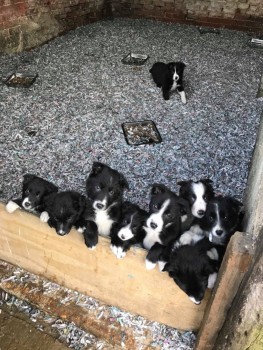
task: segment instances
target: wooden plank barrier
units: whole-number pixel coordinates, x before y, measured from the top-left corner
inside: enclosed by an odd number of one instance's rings
[[[90,250],[85,246],[83,236],[74,229],[69,234],[62,237],[57,235],[55,231],[46,224],[41,222],[38,217],[21,210],[10,214],[6,212],[5,205],[0,203],[0,259],[4,260],[59,284],[125,310],[182,330],[199,330],[207,303],[210,297],[210,291],[207,290],[205,297],[200,305],[195,305],[176,285],[167,273],[160,273],[158,268],[151,271],[146,270],[144,261],[146,254],[145,250],[134,246],[122,260],[117,259],[110,249],[109,239],[100,236],[96,250]]]

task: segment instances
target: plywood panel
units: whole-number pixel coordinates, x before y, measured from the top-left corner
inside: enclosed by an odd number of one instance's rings
[[[95,250],[91,251],[85,246],[83,236],[73,229],[69,234],[63,237],[57,235],[47,224],[40,222],[39,218],[31,214],[19,210],[12,214],[7,213],[4,205],[0,203],[0,258],[36,274],[41,275],[64,286],[84,293],[90,296],[97,298],[106,303],[143,316],[151,320],[157,321],[183,330],[195,330],[199,329],[210,294],[208,290],[206,296],[200,305],[193,304],[189,299],[175,284],[166,273],[160,273],[157,268],[151,271],[146,271],[144,263],[146,252],[139,248],[132,248],[124,259],[118,260],[110,250],[108,239],[101,237]]]

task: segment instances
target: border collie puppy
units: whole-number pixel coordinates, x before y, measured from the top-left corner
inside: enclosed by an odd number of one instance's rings
[[[204,237],[208,238],[210,242],[219,245],[227,245],[231,237],[236,231],[241,229],[241,223],[243,215],[241,211],[242,207],[242,203],[229,196],[217,196],[209,201],[207,204],[206,211],[203,217],[196,222],[190,229],[182,234],[176,243],[177,246],[188,244],[193,245]]]
[[[166,260],[170,261],[164,265],[163,271],[167,271],[171,277],[181,290],[183,290],[195,304],[200,304],[207,288],[213,288],[215,283],[218,271],[221,263],[220,248],[213,245],[207,238],[204,238],[194,245],[185,245],[172,249],[169,258]]]
[[[145,236],[143,240],[143,247],[149,250],[146,259],[146,269],[153,269],[157,261],[165,246],[166,246],[172,241],[176,240],[181,233],[181,206],[186,212],[188,204],[185,200],[180,198],[173,192],[164,185],[154,184],[151,190],[151,198],[149,206],[149,214],[144,226]]]
[[[22,197],[17,199],[13,199],[8,202],[6,206],[6,210],[10,213],[13,213],[17,209],[24,209],[31,212],[41,212],[43,208],[42,207],[44,197],[52,193],[56,193],[59,188],[50,182],[35,175],[31,174],[26,174],[23,176],[22,193]]]
[[[122,198],[125,187],[128,189],[128,184],[124,176],[116,170],[115,170],[104,164],[99,162],[94,162],[90,173],[86,182],[86,189],[89,203],[89,207],[85,214],[85,218],[89,223],[89,228],[84,233],[86,237],[85,241],[88,247],[94,247],[93,241],[89,242],[89,237],[95,237],[99,234],[100,235],[109,236],[114,223],[119,222],[122,204]],[[96,225],[92,224],[91,222],[95,223]]]
[[[46,197],[45,197],[43,205],[44,209],[40,216],[40,221],[48,223],[50,227],[55,228],[58,235],[63,236],[69,233],[73,226],[77,229],[82,229],[85,224],[83,217],[84,212],[85,208],[85,204],[86,200],[84,196],[76,192],[72,191],[65,191],[58,193],[53,193]]]
[[[152,75],[152,77],[157,86],[162,89],[163,97],[165,100],[169,100],[170,96],[170,92],[177,90],[181,97],[182,103],[186,104],[186,99],[183,84],[183,75],[184,69],[186,65],[182,62],[171,62],[167,64],[160,62],[156,62],[149,71]]]
[[[111,249],[118,259],[123,258],[132,245],[143,243],[142,242],[145,235],[145,231],[143,230],[143,226],[146,220],[147,216],[147,212],[143,210],[137,205],[127,201],[123,203],[121,213],[121,217],[119,221],[112,230],[110,235],[111,237]]]
[[[197,218],[202,218],[204,215],[206,210],[207,202],[214,197],[214,191],[212,185],[212,180],[208,179],[200,179],[199,181],[195,181],[191,180],[187,181],[180,181],[176,183],[181,186],[179,192],[179,196],[185,199],[189,202],[191,210],[193,216]]]

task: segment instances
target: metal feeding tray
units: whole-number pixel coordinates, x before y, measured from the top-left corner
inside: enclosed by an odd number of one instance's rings
[[[144,54],[140,54],[130,53],[122,59],[122,63],[125,64],[131,65],[135,65],[139,66],[142,65],[148,60],[149,56]]]
[[[200,34],[218,34],[218,35],[220,34],[220,30],[216,28],[203,27],[199,27],[199,30]]]
[[[252,38],[250,42],[250,45],[253,47],[259,47],[263,48],[263,37],[261,38]]]
[[[4,82],[7,86],[12,87],[28,87],[32,85],[35,81],[38,76],[38,74],[33,75],[29,74],[19,73],[13,73],[5,79],[4,78]]]
[[[125,139],[128,145],[132,145],[135,146],[145,144],[152,144],[159,143],[163,140],[162,139],[156,126],[154,122],[150,120],[144,120],[146,121],[130,122],[126,122],[122,124],[123,134],[124,132]]]

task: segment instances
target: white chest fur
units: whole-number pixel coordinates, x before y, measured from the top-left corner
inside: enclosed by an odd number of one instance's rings
[[[143,246],[148,250],[157,242],[161,243],[161,241],[159,237],[159,233],[152,229],[147,227],[143,227],[146,233],[146,235],[143,241]]]
[[[101,235],[108,236],[110,233],[111,228],[114,221],[109,216],[107,210],[97,210],[99,209],[95,210],[95,222],[97,225],[98,229],[98,233]]]

